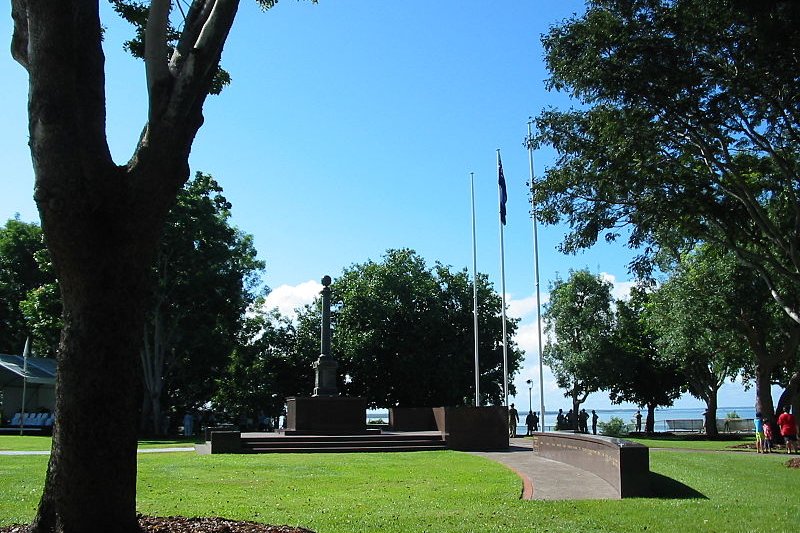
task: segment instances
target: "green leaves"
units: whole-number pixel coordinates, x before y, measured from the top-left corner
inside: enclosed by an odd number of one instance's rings
[[[570,271],[568,280],[558,280],[552,284],[550,299],[543,315],[546,330],[550,339],[544,349],[543,360],[551,369],[560,387],[566,390],[565,396],[572,396],[574,403],[581,403],[580,397],[600,389],[598,368],[603,366],[606,355],[609,351],[613,324],[611,284],[585,270]]]
[[[438,263],[431,267],[411,249],[388,250],[381,262],[369,261],[349,267],[331,285],[335,308],[332,314],[334,355],[339,361],[340,371],[350,379],[339,386],[350,395],[366,397],[372,406],[399,406],[465,405],[474,403],[474,382],[472,284],[466,270],[456,271]],[[478,277],[481,390],[483,402],[499,402],[502,398],[502,320],[500,316],[500,297],[493,290],[486,276]],[[511,340],[509,344],[509,371],[512,375],[521,364],[522,354]],[[516,320],[507,320],[507,330],[511,339],[516,331]]]
[[[567,253],[594,245],[598,239],[615,240],[626,237],[628,245],[643,252],[630,266],[643,275],[680,250],[688,250],[699,240],[716,242],[734,251],[771,285],[800,286],[800,255],[793,251],[800,239],[800,202],[798,198],[799,122],[797,88],[800,84],[800,58],[790,51],[800,48],[800,6],[795,2],[774,2],[761,6],[735,1],[707,2],[698,0],[598,0],[590,2],[586,12],[553,27],[543,39],[552,89],[568,91],[583,104],[579,109],[543,111],[537,118],[533,146],[552,145],[559,157],[536,187],[534,199],[545,223],[567,222],[571,228],[561,247]],[[775,293],[796,321],[800,315],[791,306],[793,288]]]
[[[52,327],[48,327],[47,322],[51,320],[58,322],[60,314],[60,303],[54,308],[54,317],[40,316],[39,307],[33,302],[40,302],[42,307],[49,307],[52,300],[43,293],[43,287],[49,287],[45,293],[59,292],[49,285],[55,283],[55,276],[49,264],[41,229],[37,224],[21,222],[18,217],[8,220],[0,230],[0,353],[21,354],[26,338],[32,336],[36,356],[53,356],[58,340],[58,334],[52,335]]]

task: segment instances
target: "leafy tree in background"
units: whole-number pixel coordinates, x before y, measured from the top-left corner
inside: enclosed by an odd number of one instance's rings
[[[237,12],[239,0],[195,0],[189,3],[179,30],[172,35],[169,22],[172,0],[153,0],[142,24],[148,111],[140,138],[126,164],[118,165],[112,159],[107,139],[103,34],[98,1],[35,2],[31,0],[11,0],[11,13],[14,24],[11,53],[29,74],[29,135],[35,182],[34,196],[62,295],[65,321],[57,358],[56,424],[43,493],[32,529],[36,533],[47,531],[138,531],[136,512],[136,451],[142,393],[139,350],[151,280],[150,271],[169,209],[189,175],[188,158],[194,138],[203,122],[203,106],[208,94],[217,88],[221,53]],[[96,420],[115,421],[115,432]],[[266,10],[276,0],[258,0]]]
[[[295,323],[275,310],[265,311],[261,308],[263,304],[259,303],[255,307],[259,310],[252,316],[246,319],[244,328],[240,331],[240,341],[232,356],[223,376],[219,379],[213,401],[216,408],[237,421],[243,415],[255,418],[261,413],[273,418],[283,415],[287,397],[311,394],[310,383],[313,388],[314,374],[312,364],[318,357],[318,345],[316,350],[306,345],[300,340],[308,336],[304,333],[309,326],[319,332],[319,324]]]
[[[755,410],[764,416],[773,419],[776,412],[773,406],[772,385],[777,384],[787,388],[792,375],[798,371],[800,360],[800,325],[785,314],[775,303],[767,287],[751,269],[737,262],[730,252],[726,253],[712,246],[698,247],[698,256],[708,255],[708,267],[728,277],[722,281],[728,286],[723,289],[730,316],[734,319],[732,325],[745,341],[748,348],[747,357],[742,370],[742,376],[746,385],[753,383],[755,387]]]
[[[29,290],[20,304],[25,320],[26,326],[31,333],[33,351],[37,356],[55,358],[59,344],[61,331],[63,327],[61,295],[59,285],[56,279],[50,255],[46,248],[36,250],[34,257],[42,275],[50,281]]]
[[[798,348],[800,344],[800,325],[786,316],[775,303],[767,288],[754,272],[737,261],[731,252],[708,244],[697,246],[692,254],[687,255],[683,265],[678,267],[677,276],[684,276],[688,270],[698,273],[703,272],[708,276],[699,283],[710,283],[714,285],[714,300],[699,305],[715,305],[713,312],[720,317],[717,327],[727,329],[740,337],[744,356],[742,372],[745,383],[754,382],[756,395],[755,409],[764,416],[772,418],[775,412],[773,405],[771,385],[775,383],[787,386],[787,381],[798,361]]]
[[[572,228],[561,247],[570,252],[593,245],[602,234],[606,240],[619,239],[625,228],[629,246],[644,252],[631,266],[645,272],[660,252],[691,248],[696,240],[714,242],[730,250],[765,281],[773,297],[793,320],[800,322],[800,187],[800,130],[800,55],[800,3],[792,1],[748,2],[737,0],[590,0],[586,12],[553,27],[543,39],[551,89],[567,91],[584,105],[580,109],[543,111],[536,119],[538,132],[529,142],[534,146],[549,144],[559,152],[558,160],[536,187],[534,199],[544,223],[568,222]]]
[[[42,271],[36,256],[46,249],[40,228],[37,224],[21,222],[17,217],[8,221],[0,230],[0,353],[13,354],[21,354],[27,337],[32,336],[37,354],[42,354],[36,333],[27,325],[22,303],[27,297],[29,292],[53,281],[53,273]]]
[[[332,347],[343,379],[339,386],[344,394],[365,397],[372,407],[409,407],[451,405],[474,405],[474,355],[472,283],[466,271],[455,272],[438,263],[432,269],[412,249],[387,250],[382,262],[370,261],[347,268],[331,285],[334,308],[332,315]],[[478,293],[480,387],[482,404],[502,404],[503,398],[501,301],[484,275],[478,277]],[[521,366],[523,355],[513,340],[518,321],[508,319],[508,375],[513,376]],[[305,317],[319,312],[313,307],[307,307]],[[318,320],[310,320],[317,324],[316,335],[318,340]],[[314,353],[320,351],[317,339]]]
[[[551,285],[550,298],[543,314],[548,340],[543,351],[543,361],[552,371],[559,387],[566,391],[564,396],[571,398],[572,404],[574,430],[578,429],[577,424],[579,407],[591,393],[600,390],[604,385],[602,377],[610,365],[614,319],[612,305],[611,284],[585,270],[571,271],[568,280],[557,280]]]
[[[604,383],[603,388],[609,390],[609,397],[613,403],[630,402],[647,408],[645,431],[652,434],[655,424],[655,408],[662,406],[671,406],[680,395],[687,381],[680,368],[675,361],[665,357],[657,349],[655,335],[647,326],[645,315],[651,297],[644,286],[636,286],[631,289],[629,300],[617,300],[612,343],[614,348],[609,351],[607,366],[599,369]]]
[[[687,389],[690,394],[706,403],[707,409],[705,425],[707,434],[713,436],[717,435],[716,418],[718,390],[727,379],[733,380],[752,357],[745,338],[737,327],[737,312],[731,305],[732,263],[719,261],[719,257],[709,254],[698,253],[686,256],[671,277],[652,295],[648,316],[649,326],[657,337],[656,344],[661,353],[680,367],[687,380]]]
[[[230,205],[222,194],[222,189],[211,176],[199,172],[180,191],[176,203],[171,209],[152,270],[153,284],[141,347],[141,356],[146,394],[142,423],[147,422],[146,430],[156,434],[163,434],[162,414],[196,408],[211,399],[214,380],[220,376],[236,343],[236,334],[247,307],[253,302],[263,264],[256,256],[251,237],[230,225]],[[10,297],[9,301],[19,300],[25,321],[24,328],[32,333],[34,352],[41,356],[55,356],[62,324],[59,284],[54,280]],[[53,278],[49,255],[39,239],[37,246],[34,238],[34,257],[40,271],[39,278]],[[32,223],[28,228],[35,234],[39,227]]]
[[[230,224],[231,206],[222,193],[222,187],[209,175],[199,172],[179,192],[176,203],[170,211],[151,274],[153,280],[146,317],[141,354],[147,400],[144,404],[144,417],[150,421],[156,435],[162,432],[162,408],[172,412],[198,408],[213,396],[214,381],[220,377],[237,343],[237,334],[248,306],[253,303],[264,264],[257,259],[251,236],[243,233]]]

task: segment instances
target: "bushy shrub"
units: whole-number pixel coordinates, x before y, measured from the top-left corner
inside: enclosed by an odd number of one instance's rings
[[[611,417],[608,422],[599,422],[598,425],[601,435],[617,437],[627,434],[628,430],[624,421],[618,417]]]

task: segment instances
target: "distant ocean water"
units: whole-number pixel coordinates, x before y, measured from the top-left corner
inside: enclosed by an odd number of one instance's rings
[[[701,406],[696,408],[671,408],[655,409],[655,431],[668,431],[666,420],[702,419],[705,408]],[[599,418],[598,422],[608,422],[613,417],[617,417],[628,423],[634,423],[637,409],[596,409]],[[724,406],[717,408],[717,419],[725,418],[728,413],[734,412],[741,418],[754,418],[755,412],[754,407],[734,406],[736,407]],[[367,419],[372,420],[381,419],[388,423],[388,410],[375,410],[367,412]],[[550,430],[555,424],[558,410],[553,411],[547,410],[545,418],[545,427]],[[524,419],[528,412],[520,409],[519,413],[521,425],[518,426],[518,433],[525,433]],[[646,420],[647,410],[642,409],[642,425],[644,426]],[[591,414],[591,408],[586,408],[587,412]]]
[[[668,431],[666,420],[703,419],[704,407],[696,408],[664,408],[655,410],[655,431]],[[596,409],[599,418],[598,422],[607,422],[613,417],[617,417],[628,423],[634,423],[637,409]],[[723,419],[729,413],[735,412],[741,418],[754,418],[755,412],[754,407],[734,406],[736,407],[724,406],[717,408],[717,419]],[[557,411],[547,411],[545,419],[548,427],[555,425],[557,415]],[[644,426],[647,414],[646,409],[642,409],[642,425]],[[591,409],[587,408],[587,412],[591,414]],[[523,412],[519,416],[523,419]],[[591,418],[588,423],[591,424]]]

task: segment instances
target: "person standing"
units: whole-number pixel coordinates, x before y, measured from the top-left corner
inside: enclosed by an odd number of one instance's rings
[[[772,453],[772,443],[773,437],[771,421],[767,418],[763,420],[763,426],[764,436],[763,445],[764,453]]]
[[[515,405],[512,403],[510,406],[508,413],[509,415],[509,433],[510,437],[517,437],[516,433],[517,425],[519,422],[519,418],[517,410],[515,409]]]
[[[558,410],[556,425],[556,430],[560,430],[565,429],[565,425],[566,421],[562,408]]]
[[[637,410],[635,417],[636,427],[636,432],[641,432],[642,424],[641,426],[642,416],[640,410]]]
[[[795,416],[791,414],[789,406],[786,406],[783,413],[778,417],[777,422],[780,428],[780,432],[785,442],[787,453],[797,452],[797,444],[798,428]]]
[[[595,435],[597,434],[597,425],[599,417],[596,413],[596,412],[593,408],[592,413],[592,434]]]
[[[539,429],[539,417],[537,413],[533,413],[533,431],[538,433]]]
[[[578,416],[579,431],[582,433],[588,433],[588,422],[589,416],[585,409],[581,409]]]
[[[755,431],[756,449],[757,453],[765,453],[764,442],[764,425],[761,414],[760,412],[756,412],[754,421]]]
[[[529,413],[526,417],[527,435],[530,436],[534,430],[534,416],[531,410]]]

